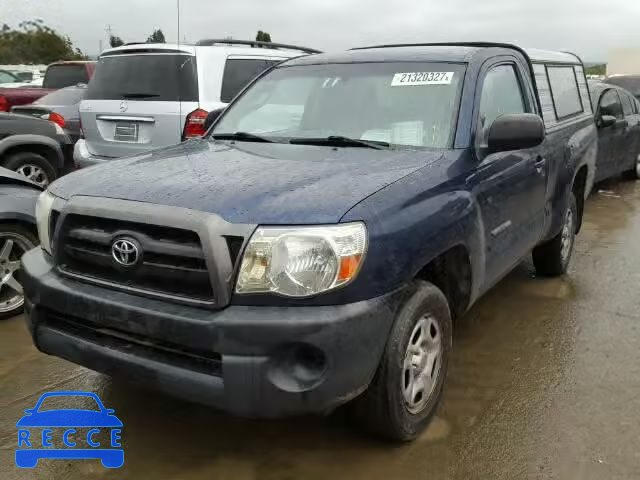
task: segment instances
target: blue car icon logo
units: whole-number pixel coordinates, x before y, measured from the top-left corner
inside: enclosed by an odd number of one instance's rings
[[[23,468],[34,468],[40,459],[100,459],[105,468],[120,468],[124,462],[124,452],[120,443],[122,423],[114,414],[114,410],[106,409],[96,394],[89,392],[64,391],[66,392],[51,392],[43,394],[33,409],[24,410],[26,414],[17,422],[18,432],[18,447],[15,453],[16,466]],[[40,411],[43,401],[52,397],[69,397],[69,403],[77,401],[79,396],[94,398],[99,410],[64,408],[52,410]],[[75,447],[80,441],[77,437],[78,429],[87,430],[86,436],[82,435],[82,441],[86,440],[87,448]],[[54,429],[61,434],[57,441],[64,444],[64,448],[54,448]],[[110,441],[105,443],[104,437],[107,433]]]

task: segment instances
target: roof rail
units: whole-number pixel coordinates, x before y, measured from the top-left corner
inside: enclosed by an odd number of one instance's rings
[[[204,39],[199,41],[194,45],[199,46],[212,46],[218,44],[251,46],[249,47],[254,48],[286,49],[301,51],[310,54],[315,54],[322,53],[321,51],[310,48],[278,43],[246,40],[224,39]]]
[[[522,48],[512,44],[495,42],[436,42],[434,43],[417,43],[395,44],[387,44],[353,48],[349,50],[358,50],[382,48],[405,47],[436,46],[450,46],[473,47],[498,47],[515,49],[519,51],[524,52]]]

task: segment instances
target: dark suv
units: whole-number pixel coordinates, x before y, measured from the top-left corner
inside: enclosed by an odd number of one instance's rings
[[[514,46],[491,44],[376,47],[289,60],[260,76],[215,121],[206,138],[74,173],[56,182],[40,197],[38,212],[42,248],[23,257],[28,324],[38,349],[94,369],[151,384],[162,391],[247,416],[277,416],[327,412],[354,399],[355,416],[367,427],[392,439],[411,440],[427,425],[441,399],[452,342],[452,318],[460,315],[531,251],[539,275],[558,275],[566,272],[582,217],[583,202],[592,185],[597,134],[582,65],[573,54],[522,50]]]

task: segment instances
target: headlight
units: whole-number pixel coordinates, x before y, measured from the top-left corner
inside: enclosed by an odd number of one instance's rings
[[[346,284],[355,278],[363,261],[366,249],[367,237],[365,224],[359,222],[332,226],[288,227],[259,227],[252,236],[245,250],[236,286],[236,293],[260,293],[269,292],[292,297],[304,297],[327,291]]]
[[[45,191],[39,195],[36,205],[36,215],[37,225],[40,243],[42,247],[47,253],[51,254],[50,230],[50,215],[53,204],[56,198],[47,191]]]

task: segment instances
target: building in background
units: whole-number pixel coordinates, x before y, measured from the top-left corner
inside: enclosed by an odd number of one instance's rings
[[[613,50],[612,50],[609,56],[609,63],[608,61],[606,72],[608,76],[612,75],[629,74],[640,74],[640,48],[622,48]]]

